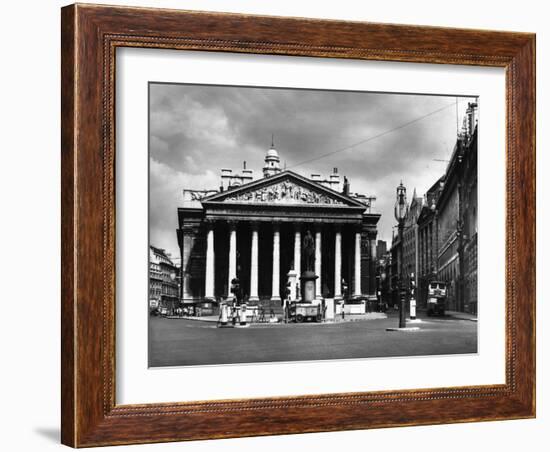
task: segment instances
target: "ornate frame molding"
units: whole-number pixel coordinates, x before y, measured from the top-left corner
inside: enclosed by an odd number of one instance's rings
[[[86,5],[76,5],[62,8],[62,298],[62,443],[75,447],[354,429],[533,417],[535,413],[535,36],[531,34],[319,20]],[[120,406],[115,404],[115,135],[114,92],[117,47],[133,47],[310,56],[504,67],[506,71],[507,135],[506,204],[506,384],[499,385],[236,400]]]

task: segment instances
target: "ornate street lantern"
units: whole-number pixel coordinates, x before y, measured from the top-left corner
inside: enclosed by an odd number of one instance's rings
[[[399,267],[398,271],[399,283],[399,301],[400,299],[399,308],[399,328],[405,328],[406,324],[405,319],[405,295],[404,282],[403,259],[403,230],[404,222],[408,209],[406,195],[406,189],[401,180],[396,190],[396,201],[394,209],[394,213],[395,217],[398,222],[399,255]]]
[[[394,209],[394,213],[396,220],[400,223],[402,223],[406,217],[408,208],[407,209],[406,188],[401,181],[396,190],[396,201]]]

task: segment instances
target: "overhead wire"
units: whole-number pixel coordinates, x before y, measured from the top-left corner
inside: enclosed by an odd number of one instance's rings
[[[455,102],[449,104],[439,108],[421,116],[393,128],[377,134],[352,144],[326,153],[319,156],[308,159],[287,167],[289,169],[308,163],[322,159],[335,154],[340,153],[366,143],[399,130],[424,119],[430,116],[432,116],[446,109],[456,105],[458,109],[458,97]]]

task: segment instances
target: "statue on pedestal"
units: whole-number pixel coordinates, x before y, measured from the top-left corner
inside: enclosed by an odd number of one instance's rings
[[[303,240],[303,248],[305,256],[305,271],[314,271],[315,247],[315,243],[311,233],[308,229],[306,233]]]
[[[310,231],[308,229],[303,241],[303,249],[305,256],[305,269],[300,278],[302,290],[302,302],[310,303],[314,301],[316,297],[315,290],[315,280],[319,277],[314,273],[315,257],[315,241]]]

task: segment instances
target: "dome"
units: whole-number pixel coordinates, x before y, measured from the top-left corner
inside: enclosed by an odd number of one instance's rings
[[[275,158],[279,158],[279,156],[277,150],[273,148],[271,148],[267,151],[266,158],[272,157]]]
[[[264,177],[269,177],[281,172],[280,163],[280,158],[278,153],[274,146],[273,139],[272,135],[272,140],[271,147],[268,149],[264,160],[265,164],[263,168]]]

